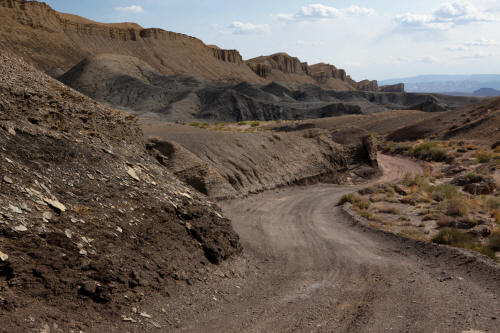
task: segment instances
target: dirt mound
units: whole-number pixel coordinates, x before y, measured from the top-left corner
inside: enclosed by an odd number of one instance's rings
[[[213,265],[240,251],[238,238],[227,219],[222,218],[217,207],[177,180],[146,151],[142,134],[133,117],[103,106],[49,78],[23,62],[5,55],[0,56],[0,196],[0,332],[41,331],[48,322],[57,324],[60,330],[68,332],[72,330],[115,331],[122,324],[121,309],[140,301],[145,294],[157,293],[164,295],[175,292],[179,284],[193,283],[207,274]]]
[[[173,172],[188,175],[182,179],[192,179],[196,183],[209,185],[205,187],[210,197],[218,199],[231,198],[291,184],[321,180],[339,183],[343,180],[344,172],[349,169],[348,155],[342,146],[333,142],[329,135],[329,131],[314,129],[307,129],[284,133],[261,132],[255,133],[217,132],[213,130],[195,128],[191,126],[155,122],[143,124],[145,135],[158,137],[155,148],[165,155],[170,156],[168,163],[173,165]],[[199,173],[197,165],[208,164],[207,172]]]
[[[476,104],[456,110],[445,112],[422,121],[417,121],[412,124],[401,128],[389,135],[389,138],[394,141],[404,141],[425,138],[438,138],[449,139],[453,138],[464,139],[474,139],[492,142],[500,140],[500,98],[490,98]]]

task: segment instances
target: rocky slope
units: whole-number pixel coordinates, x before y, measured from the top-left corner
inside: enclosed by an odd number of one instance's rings
[[[445,112],[428,119],[420,121],[416,121],[411,124],[402,127],[396,130],[387,137],[394,141],[407,141],[425,138],[442,139],[449,139],[453,138],[462,139],[475,139],[493,143],[500,140],[500,98],[489,98],[473,105],[462,108],[457,110]]]
[[[440,111],[462,106],[477,100],[469,97],[451,97],[436,95],[359,91],[339,91],[325,90],[313,84],[301,85],[296,90],[275,82],[264,86],[247,83],[234,84],[207,82],[191,76],[183,75],[164,76],[139,58],[122,55],[102,54],[84,60],[59,78],[62,82],[99,101],[146,116],[156,116],[169,121],[191,121],[195,119],[201,119],[217,121],[226,121],[321,118],[349,114],[364,114],[396,109],[414,109],[428,111]],[[300,71],[297,63],[289,63],[289,70]]]
[[[47,322],[58,324],[57,331],[69,332],[76,330],[102,332],[117,331],[122,324],[121,309],[137,304],[146,295],[175,293],[178,287],[204,278],[220,262],[241,250],[238,239],[229,221],[221,216],[217,207],[169,173],[146,149],[141,132],[134,117],[103,106],[35,70],[24,62],[2,54],[0,62],[0,332],[47,331]]]

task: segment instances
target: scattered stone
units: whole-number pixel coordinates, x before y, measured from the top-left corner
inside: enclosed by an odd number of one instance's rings
[[[146,318],[151,319],[152,317],[152,316],[144,312],[139,313],[140,316]]]
[[[44,213],[43,211],[42,218],[46,220],[51,220],[53,216],[51,215],[53,214],[47,211],[45,211]]]
[[[72,238],[73,234],[71,230],[67,229],[65,229],[65,235],[70,239]]]
[[[12,135],[16,135],[16,132],[14,128],[10,127],[8,129],[8,133]]]
[[[0,261],[5,262],[8,260],[9,256],[6,254],[0,251]]]
[[[117,227],[116,230],[117,231],[120,233],[124,232],[123,231],[123,230],[121,227]]]
[[[136,323],[137,321],[130,317],[122,316],[124,322],[129,322]]]
[[[4,176],[3,179],[4,182],[8,184],[12,184],[13,182],[13,181],[10,177],[6,176]]]
[[[128,175],[132,178],[137,181],[140,181],[140,179],[133,168],[129,167],[127,171]]]
[[[20,225],[15,227],[14,226],[14,230],[18,232],[24,232],[28,230],[24,225]]]
[[[495,183],[492,179],[488,179],[484,181],[485,182],[468,184],[464,186],[464,191],[465,191],[471,194],[478,195],[486,195],[491,194],[495,191],[496,187]]]
[[[88,178],[92,180],[96,179],[95,178],[92,174],[87,174]]]
[[[14,206],[10,204],[9,205],[9,209],[14,213],[18,214],[22,214],[22,210],[16,206]]]
[[[491,230],[488,226],[484,225],[480,225],[471,229],[469,232],[470,233],[474,235],[483,237],[487,237],[491,234]]]
[[[59,214],[62,212],[65,212],[67,209],[63,204],[56,200],[52,200],[48,198],[43,198],[44,202],[46,203]]]

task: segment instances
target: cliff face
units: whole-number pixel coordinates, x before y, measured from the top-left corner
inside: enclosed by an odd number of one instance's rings
[[[214,57],[218,60],[225,62],[234,63],[240,65],[244,64],[243,63],[243,59],[240,53],[236,50],[227,50],[214,47],[211,47]]]
[[[259,68],[267,68],[267,71],[274,70],[278,70],[284,73],[291,74],[310,75],[310,72],[308,64],[304,62],[302,62],[297,58],[289,55],[285,53],[279,53],[268,56],[264,56],[248,60],[247,62],[251,68]]]
[[[322,63],[321,63],[310,66],[311,76],[321,83],[326,82],[329,78],[338,79],[342,81],[347,81],[346,71],[342,69],[338,69],[333,65]]]
[[[302,62],[297,58],[284,53],[279,53],[268,56],[263,56],[246,61],[251,69],[258,75],[264,78],[290,83],[303,84],[314,84],[326,89],[341,90],[379,91],[378,82],[374,81],[365,80],[357,82],[347,75],[345,69],[339,69],[332,65],[324,63],[320,63],[309,66],[306,62]]]
[[[344,70],[331,65],[322,63],[310,66],[306,63],[285,53],[280,53],[256,58],[245,61],[237,50],[226,50],[213,46],[207,46],[199,39],[182,34],[155,28],[145,29],[134,23],[105,24],[89,20],[75,15],[60,13],[42,2],[21,0],[0,0],[0,48],[20,57],[46,72],[58,77],[84,59],[101,54],[110,54],[130,56],[139,58],[157,71],[164,75],[187,74],[211,81],[245,82],[263,84],[273,81],[285,83],[294,88],[304,84],[318,85],[325,89],[340,90],[358,90],[378,91],[378,84],[374,81],[363,81],[358,83],[351,79]]]

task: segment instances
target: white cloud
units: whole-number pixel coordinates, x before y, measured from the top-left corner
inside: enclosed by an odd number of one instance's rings
[[[303,7],[298,11],[292,14],[278,14],[278,18],[285,20],[291,20],[304,21],[311,20],[334,19],[342,17],[347,15],[360,16],[364,16],[371,15],[375,14],[375,10],[370,8],[364,8],[357,6],[351,6],[347,8],[343,9],[339,9],[334,7],[328,6],[321,4],[311,4]]]
[[[500,43],[494,40],[487,39],[481,38],[482,39],[478,39],[467,42],[457,45],[453,45],[446,47],[446,50],[451,51],[468,51],[472,49],[482,48],[486,48],[500,46]]]
[[[491,22],[498,21],[499,17],[493,14],[493,11],[483,10],[475,6],[471,1],[465,0],[454,0],[456,1],[442,3],[441,5],[430,14],[422,15],[409,13],[402,15],[396,16],[394,20],[398,25],[399,28],[409,30],[449,30],[455,26],[481,22]]]
[[[325,45],[325,42],[321,41],[311,41],[303,40],[299,40],[295,43],[298,45],[303,46],[320,46]]]
[[[266,33],[270,32],[270,28],[268,24],[259,24],[245,23],[237,21],[230,23],[229,28],[233,34],[241,34],[239,35],[248,34],[259,34]]]
[[[500,44],[498,41],[481,38],[476,40],[464,43],[465,46],[472,47],[482,47],[499,46]]]
[[[114,9],[121,12],[132,13],[140,13],[144,12],[144,10],[141,6],[137,5],[130,5],[132,6],[122,7],[117,7]]]
[[[375,10],[371,8],[365,8],[354,5],[342,10],[342,12],[343,12],[350,15],[363,16],[375,15]]]

